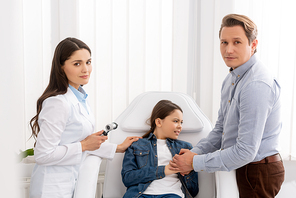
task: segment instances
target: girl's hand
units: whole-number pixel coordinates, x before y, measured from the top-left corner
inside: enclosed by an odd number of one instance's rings
[[[82,148],[82,152],[87,150],[92,151],[100,148],[101,144],[107,140],[109,138],[106,136],[102,136],[100,135],[104,132],[103,131],[102,129],[101,131],[94,133],[90,135],[83,140],[81,142]]]
[[[173,174],[178,173],[178,171],[174,171],[169,169],[170,165],[169,164],[165,166],[165,175],[169,175]]]
[[[125,151],[132,143],[136,141],[140,138],[141,138],[143,137],[134,136],[130,136],[132,137],[127,137],[124,141],[124,142],[118,145],[117,146],[116,153],[121,153],[125,152]]]

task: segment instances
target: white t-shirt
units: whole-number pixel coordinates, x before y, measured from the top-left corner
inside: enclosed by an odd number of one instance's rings
[[[170,194],[176,194],[183,198],[184,198],[184,195],[181,189],[182,184],[181,183],[177,175],[178,174],[170,174],[172,175],[168,175],[161,179],[154,180],[148,187],[144,192],[143,194],[153,195]],[[170,152],[166,143],[166,140],[158,139],[157,140],[157,148],[158,162],[158,166],[163,165],[168,165],[170,160],[172,160],[172,156]]]

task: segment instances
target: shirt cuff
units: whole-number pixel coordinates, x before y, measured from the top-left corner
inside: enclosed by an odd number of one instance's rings
[[[203,154],[202,150],[196,147],[193,147],[191,150],[191,152],[193,152],[199,155]]]
[[[205,163],[205,155],[195,155],[193,158],[193,167],[195,172],[205,171],[206,170]]]
[[[156,178],[159,179],[166,177],[165,176],[165,166],[158,166],[156,172]]]

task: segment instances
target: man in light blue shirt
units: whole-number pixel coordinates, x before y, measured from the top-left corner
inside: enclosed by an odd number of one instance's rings
[[[201,171],[213,172],[218,171],[230,171],[236,169],[236,176],[240,197],[275,197],[279,190],[284,179],[284,169],[282,161],[279,155],[279,136],[281,129],[281,124],[280,111],[281,107],[280,100],[280,85],[258,59],[255,54],[258,43],[257,36],[257,26],[247,17],[242,15],[230,14],[223,18],[221,27],[219,32],[220,42],[220,49],[222,57],[227,66],[230,67],[230,72],[226,77],[222,85],[220,107],[218,115],[218,119],[214,128],[207,137],[203,139],[191,150],[181,150],[180,155],[176,155],[171,162],[172,170],[176,170],[185,173],[193,169],[198,172]]]

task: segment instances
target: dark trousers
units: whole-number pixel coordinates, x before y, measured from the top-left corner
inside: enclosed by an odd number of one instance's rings
[[[282,160],[276,162],[268,163],[252,164],[248,164],[236,170],[236,175],[239,192],[239,198],[274,198],[278,193],[284,180],[284,176],[285,172]]]

